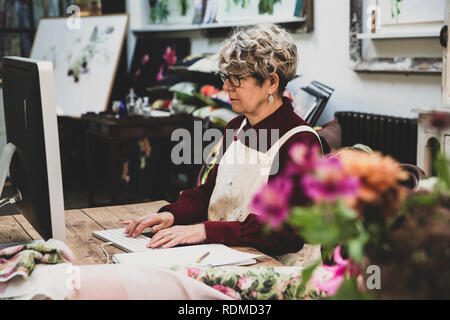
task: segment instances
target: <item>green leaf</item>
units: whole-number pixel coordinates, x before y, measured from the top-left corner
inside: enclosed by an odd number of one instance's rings
[[[320,261],[316,261],[316,262],[302,270],[301,279],[301,283],[297,291],[297,297],[300,297],[306,294],[306,287],[309,281],[310,281],[315,269],[320,265]]]
[[[434,193],[430,193],[415,195],[411,197],[407,198],[400,213],[402,215],[406,215],[410,213],[415,207],[432,207],[439,203],[440,197],[439,193],[435,192]]]
[[[366,233],[362,233],[358,238],[350,240],[347,244],[348,248],[349,255],[356,261],[354,262],[360,263],[363,261],[364,255],[364,248],[369,239],[369,235]]]
[[[322,244],[321,249],[321,254],[323,263],[328,265],[333,264],[333,255],[335,247],[323,246]]]
[[[360,236],[356,226],[357,220],[353,212],[349,210],[344,204],[332,204],[321,204],[312,207],[304,208],[294,208],[291,213],[288,222],[299,230],[299,234],[304,238],[307,243],[314,244],[321,244],[327,247],[334,247],[340,243],[345,243],[347,240]]]
[[[443,152],[439,152],[437,155],[434,165],[438,175],[438,178],[442,181],[444,185],[447,190],[450,190],[450,174],[449,163],[447,159],[445,154]]]
[[[350,208],[346,205],[342,199],[339,199],[337,203],[337,214],[341,217],[348,220],[353,220],[357,218],[357,216],[358,216],[356,211]]]
[[[355,277],[351,277],[350,279],[345,279],[338,290],[336,294],[330,299],[334,300],[370,300],[374,299],[370,296],[364,293],[359,291],[356,279]]]

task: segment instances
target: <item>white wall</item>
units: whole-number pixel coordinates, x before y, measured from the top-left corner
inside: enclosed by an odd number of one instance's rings
[[[421,75],[371,74],[356,73],[349,68],[349,0],[315,0],[315,21],[314,32],[310,34],[294,34],[300,53],[300,63],[298,73],[322,82],[336,89],[335,93],[328,105],[320,122],[325,122],[331,120],[335,112],[341,110],[350,110],[408,117],[417,117],[411,111],[412,107],[440,106],[441,86],[441,76]],[[188,36],[192,38],[192,53],[217,52],[223,39],[208,39],[203,37],[200,32],[183,32],[164,36]],[[147,23],[148,9],[142,1],[128,0],[131,18],[131,27],[139,28]],[[440,47],[433,43],[430,50],[430,40],[407,40],[408,51],[427,52],[428,56],[438,56],[442,53]],[[405,48],[403,44],[396,46]],[[380,47],[386,44],[381,43]]]

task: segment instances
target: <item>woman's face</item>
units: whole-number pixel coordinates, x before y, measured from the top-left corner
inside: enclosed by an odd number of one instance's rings
[[[236,87],[232,85],[229,79],[224,82],[223,90],[227,92],[232,103],[232,108],[235,112],[244,114],[245,115],[250,115],[256,113],[259,107],[264,104],[268,102],[269,92],[268,81],[265,81],[262,86],[260,84],[257,79],[251,76],[240,77],[240,86]]]

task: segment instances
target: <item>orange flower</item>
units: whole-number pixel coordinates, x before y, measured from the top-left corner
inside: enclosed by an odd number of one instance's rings
[[[397,162],[389,156],[384,156],[378,152],[372,154],[354,150],[342,150],[337,156],[340,158],[343,165],[343,171],[346,175],[359,177],[361,184],[358,194],[356,208],[362,213],[366,205],[372,205],[381,206],[382,211],[384,216],[389,216],[399,209],[406,196],[406,191],[398,182],[408,179],[407,173],[402,170]]]

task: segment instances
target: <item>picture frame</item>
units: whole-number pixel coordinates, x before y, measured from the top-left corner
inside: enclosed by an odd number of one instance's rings
[[[443,18],[442,13],[445,9],[445,4],[446,0],[428,0],[425,2],[421,0],[396,1],[388,0],[375,0],[379,11],[380,26],[385,27],[392,27],[408,25],[410,26],[426,24],[439,23],[443,22]]]
[[[66,18],[45,18],[40,20],[31,54],[32,59],[52,61],[54,70],[56,102],[59,115],[78,117],[88,112],[102,112],[107,110],[117,69],[124,44],[128,26],[129,14],[112,14],[110,15],[80,17],[80,29],[68,29]]]
[[[412,74],[442,74],[443,66],[443,59],[439,57],[379,57],[371,58],[363,57],[362,50],[364,40],[357,36],[361,34],[363,28],[362,23],[362,0],[350,0],[350,39],[349,43],[350,61],[350,68],[356,72],[373,73],[389,73]]]

